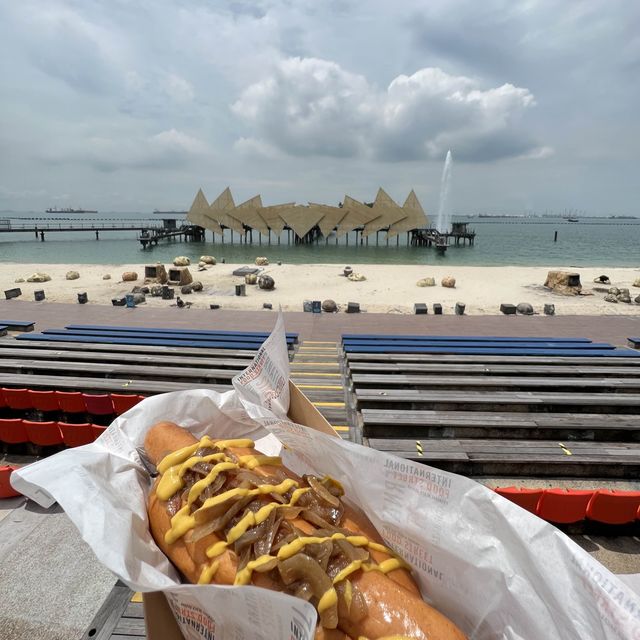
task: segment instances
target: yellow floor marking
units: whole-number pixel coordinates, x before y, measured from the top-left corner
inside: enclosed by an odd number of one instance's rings
[[[339,364],[335,362],[298,362],[294,361],[290,364],[293,364],[295,366],[312,366],[310,365],[324,366],[339,367]]]
[[[344,407],[346,403],[342,402],[314,402],[312,403],[314,406],[321,407]]]
[[[132,596],[130,601],[132,602],[139,603],[143,602],[142,593],[140,592],[135,592]]]
[[[336,385],[315,385],[297,384],[298,388],[307,389],[315,389],[336,390],[343,390],[344,387]]]
[[[312,377],[316,376],[320,377],[339,377],[342,375],[339,373],[305,372],[291,372],[293,377],[307,376]]]
[[[349,427],[347,426],[333,426],[334,429],[339,432],[344,432],[349,431]]]

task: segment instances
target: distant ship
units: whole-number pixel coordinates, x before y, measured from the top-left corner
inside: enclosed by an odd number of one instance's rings
[[[171,210],[164,211],[162,210],[154,209],[153,213],[155,214],[168,215],[185,214],[189,213],[187,211]]]
[[[79,209],[69,208],[60,208],[54,207],[46,209],[46,213],[98,213],[98,210],[88,210],[80,208]]]
[[[579,220],[578,218],[568,217],[564,219],[569,222],[579,222]]]

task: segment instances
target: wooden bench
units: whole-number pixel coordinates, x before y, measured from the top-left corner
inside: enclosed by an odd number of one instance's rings
[[[609,375],[621,377],[628,376],[640,376],[640,367],[629,365],[624,361],[617,360],[616,364],[625,366],[595,366],[590,364],[586,366],[568,365],[537,365],[533,364],[525,365],[454,363],[418,363],[408,362],[404,363],[348,362],[348,368],[352,375],[363,373],[371,373],[384,374],[388,377],[420,373],[450,375],[462,374],[468,375],[517,376],[570,376],[575,377],[604,376]]]
[[[554,439],[611,440],[640,440],[640,415],[610,414],[536,413],[475,411],[451,411],[421,410],[406,411],[371,409],[362,409],[363,436],[374,438],[474,438]]]
[[[34,330],[35,322],[28,321],[6,320],[0,320],[0,325],[4,326],[10,331],[18,331],[29,332]]]
[[[630,337],[629,336],[628,341],[631,347],[635,349],[640,349],[640,337]]]
[[[10,359],[72,361],[78,363],[109,362],[130,365],[168,366],[185,368],[190,367],[198,368],[209,367],[216,369],[229,369],[236,372],[244,369],[251,363],[251,359],[229,358],[184,357],[177,354],[172,355],[154,354],[141,354],[117,351],[111,352],[91,352],[68,350],[59,350],[44,348],[32,348],[18,349],[4,348],[4,343],[0,340],[0,363],[2,358]],[[40,346],[49,346],[45,344]]]
[[[452,410],[529,411],[533,412],[540,411],[552,412],[571,409],[572,413],[640,413],[640,394],[624,393],[600,393],[596,394],[582,393],[563,394],[563,393],[517,391],[513,392],[501,391],[488,392],[467,390],[463,391],[455,391],[367,389],[357,389],[355,393],[359,408],[380,408],[410,410],[423,409]]]
[[[365,442],[373,448],[405,458],[424,463],[446,470],[467,475],[489,475],[528,476],[637,478],[640,464],[640,443],[573,442],[561,444],[555,441],[527,441],[466,439],[452,440],[438,440],[378,439],[370,438]]]
[[[371,347],[372,350],[387,349],[391,352],[402,347],[421,348],[453,348],[462,350],[479,348],[486,349],[494,349],[507,352],[511,351],[532,350],[554,351],[559,350],[610,350],[615,348],[612,344],[606,343],[538,342],[521,341],[517,342],[467,341],[447,341],[413,340],[377,341],[367,341],[352,339],[348,340],[344,339],[342,343],[345,349],[355,347]]]
[[[194,388],[193,382],[174,382],[147,380],[108,379],[95,377],[85,377],[57,375],[45,375],[4,373],[0,372],[0,386],[45,390],[53,389],[103,393],[107,392],[149,395],[180,390],[189,390]],[[222,392],[232,389],[231,385],[198,384],[197,388],[206,389]]]
[[[171,340],[155,339],[100,336],[82,335],[43,334],[16,335],[16,340],[48,342],[66,342],[89,343],[117,344],[132,345],[142,345],[160,347],[167,346],[192,348],[196,347],[205,349],[210,348],[240,350],[245,350],[256,349],[259,345],[251,346],[247,343],[225,342],[214,342],[183,340]]]
[[[233,350],[229,349],[189,348],[172,346],[127,344],[91,343],[80,340],[75,341],[38,340],[30,341],[22,339],[20,335],[15,338],[0,340],[0,348],[11,349],[18,351],[28,349],[56,350],[65,353],[71,351],[91,353],[148,354],[174,357],[210,358],[220,356],[227,358],[253,358],[258,351],[254,349],[243,349]]]
[[[206,330],[190,329],[168,328],[157,328],[129,326],[89,325],[68,325],[64,328],[68,330],[83,330],[107,332],[124,332],[163,333],[188,334],[219,337],[218,336],[243,338],[249,337],[265,339],[271,334],[267,332],[234,331],[230,330]],[[298,334],[287,332],[285,337],[290,338],[295,342],[298,343]]]
[[[452,389],[482,388],[484,390],[537,389],[541,390],[550,389],[572,392],[582,389],[600,391],[640,391],[640,377],[617,378],[612,376],[593,378],[586,377],[578,378],[555,377],[515,376],[496,376],[486,375],[482,376],[452,375],[411,375],[357,374],[353,373],[351,377],[354,385],[357,389],[391,387],[389,388],[401,387],[405,389],[419,389],[423,388]]]
[[[0,336],[4,336],[7,335],[8,327],[0,324]]]
[[[593,355],[592,363],[584,357],[566,356],[558,356],[550,357],[539,354],[528,356],[519,356],[514,354],[504,355],[487,355],[411,354],[365,353],[346,353],[347,363],[359,362],[406,363],[411,362],[425,364],[429,363],[488,364],[505,364],[514,365],[518,364],[527,365],[531,364],[555,366],[570,365],[591,366],[595,363],[599,366],[640,366],[640,360],[632,358],[622,360],[618,357],[609,357],[598,355]]]
[[[117,332],[86,330],[77,330],[52,329],[41,332],[45,335],[52,335],[97,336],[102,336],[110,338],[128,338],[135,339],[140,338],[145,339],[162,340],[168,343],[172,341],[191,341],[205,345],[211,344],[216,346],[225,345],[231,345],[225,348],[239,348],[248,347],[257,349],[264,342],[265,338],[255,337],[227,337],[223,336],[219,337],[188,333],[177,333],[169,332],[147,333],[143,331],[123,331]],[[291,347],[294,343],[294,338],[286,338],[287,344]]]
[[[441,354],[509,356],[533,356],[537,355],[559,357],[565,356],[576,357],[617,357],[640,358],[640,352],[625,348],[584,348],[566,349],[520,348],[506,349],[502,348],[441,346],[397,346],[380,347],[347,345],[344,346],[345,353],[362,353],[373,354],[377,353],[390,354],[412,353],[419,354]]]

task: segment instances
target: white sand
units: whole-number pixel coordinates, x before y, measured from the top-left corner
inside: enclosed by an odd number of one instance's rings
[[[247,297],[235,297],[235,285],[244,282],[243,278],[232,276],[232,270],[243,265],[217,264],[200,273],[196,264],[189,267],[194,279],[203,282],[204,292],[181,296],[195,307],[208,308],[210,303],[219,303],[223,309],[261,309],[263,302],[270,302],[276,310],[280,304],[285,311],[302,311],[303,300],[334,299],[341,307],[350,301],[359,302],[362,309],[371,312],[412,313],[415,302],[442,303],[445,311],[451,312],[457,301],[464,302],[468,314],[497,314],[501,303],[530,302],[537,313],[542,313],[544,303],[555,303],[557,315],[640,315],[640,305],[604,302],[604,292],[593,291],[595,277],[606,273],[614,286],[630,288],[632,299],[640,294],[640,289],[631,286],[640,276],[640,269],[626,268],[609,269],[601,267],[573,269],[565,267],[569,271],[580,273],[584,292],[594,294],[568,297],[554,294],[542,287],[549,270],[563,267],[506,267],[391,265],[353,265],[354,270],[365,275],[368,280],[354,283],[342,276],[342,265],[285,264],[268,266],[262,271],[276,279],[275,291],[264,291],[253,285],[246,285]],[[121,297],[135,285],[143,285],[144,265],[28,264],[0,263],[0,287],[2,291],[16,286],[23,290],[22,300],[34,300],[33,290],[43,289],[48,301],[77,303],[77,292],[87,292],[89,303],[110,305],[112,298]],[[15,283],[16,278],[26,278],[36,271],[48,273],[52,279],[44,283]],[[165,307],[173,302],[147,296],[146,306]],[[428,276],[435,277],[437,286],[424,288],[415,285],[418,280]],[[121,274],[126,271],[136,271],[139,276],[138,282],[121,282]],[[443,288],[440,283],[445,274],[456,278],[456,289]],[[67,282],[64,274],[69,270],[78,270],[80,279]],[[111,281],[101,279],[106,272],[112,275]]]

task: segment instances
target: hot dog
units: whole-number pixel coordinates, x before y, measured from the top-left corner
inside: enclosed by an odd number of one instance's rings
[[[283,466],[280,459],[262,456],[247,439],[217,440],[205,436],[199,442],[190,432],[171,422],[157,423],[147,432],[144,445],[149,458],[160,472],[148,497],[149,528],[157,544],[190,583],[251,584],[292,594],[312,602],[319,614],[317,639],[376,639],[462,640],[466,637],[451,621],[423,601],[406,563],[386,546],[367,518],[342,503],[342,487],[333,478],[299,477]]]

